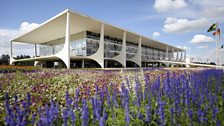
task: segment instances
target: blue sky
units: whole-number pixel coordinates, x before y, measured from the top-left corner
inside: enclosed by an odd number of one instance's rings
[[[209,58],[214,62],[215,50],[215,40],[211,33],[206,32],[210,25],[211,25],[217,21],[222,29],[224,28],[224,0],[109,0],[37,0],[1,0],[0,7],[1,8],[0,15],[0,54],[9,54],[9,40],[19,35],[28,31],[67,8],[71,9],[106,22],[135,32],[163,42],[186,49],[188,57],[198,57],[202,59]],[[33,53],[30,46],[18,44],[14,46],[14,56],[22,53],[17,50],[23,48],[22,54],[28,54],[32,55]],[[221,37],[224,37],[221,32]]]

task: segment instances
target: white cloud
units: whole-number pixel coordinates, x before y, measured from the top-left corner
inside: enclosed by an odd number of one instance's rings
[[[190,50],[191,48],[187,46],[176,46],[179,48],[186,50]]]
[[[208,46],[198,46],[197,48],[201,49],[208,48]]]
[[[10,50],[10,41],[15,38],[22,34],[23,34],[39,26],[39,24],[35,23],[22,22],[19,28],[17,29],[1,29],[0,27],[0,51],[1,49],[0,55],[3,54],[9,54]],[[21,48],[25,47],[27,48],[24,48],[22,53],[26,54],[28,53],[27,49],[28,47],[32,48],[29,46],[22,46],[24,47],[20,47],[20,50],[22,49]],[[14,46],[15,50],[12,50],[16,53],[20,52],[22,51],[18,51],[19,49],[16,48],[16,46]]]
[[[209,23],[205,18],[201,18],[196,20],[180,19],[169,17],[165,20],[165,25],[164,25],[162,30],[165,32],[170,33],[177,33],[175,34],[184,33],[191,32],[200,30],[206,27],[208,27]]]
[[[159,37],[161,34],[158,32],[153,32],[152,37],[153,35],[153,38]]]
[[[224,7],[224,0],[211,0],[213,1],[209,0],[190,0],[189,3],[196,8],[198,8],[194,10],[198,11],[198,14],[208,18],[213,18],[210,20],[214,20],[214,18],[216,18],[215,20],[223,21],[224,17],[223,19]]]
[[[197,35],[194,35],[193,39],[189,42],[192,43],[201,43],[212,42],[216,41],[214,39],[208,36],[200,34],[195,34]]]
[[[224,5],[221,7],[210,7],[209,9],[209,7],[203,10],[202,14],[204,15],[202,16],[211,17],[223,16],[224,12]]]
[[[22,23],[21,24],[19,30],[22,32],[20,33],[25,33],[30,31],[38,27],[40,25],[36,23],[32,23],[24,22]]]
[[[181,8],[185,8],[187,5],[186,1],[184,0],[155,0],[154,7],[158,12],[166,12],[172,10],[176,10]]]
[[[18,34],[18,30],[6,29],[0,29],[0,34],[1,38],[4,37],[10,36],[14,36]]]

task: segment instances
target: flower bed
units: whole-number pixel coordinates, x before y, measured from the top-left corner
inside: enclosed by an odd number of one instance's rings
[[[40,68],[31,66],[18,66],[4,65],[0,65],[0,73],[6,73],[19,71],[22,72],[34,72],[38,70],[40,70]]]
[[[212,69],[206,69],[198,71],[192,70],[164,70],[152,70],[121,72],[106,71],[64,70],[54,70],[40,71],[32,73],[9,73],[1,77],[1,111],[4,111],[1,117],[2,124],[11,125],[97,125],[103,126],[106,125],[112,126],[117,125],[224,125],[224,81],[224,75],[222,70]]]

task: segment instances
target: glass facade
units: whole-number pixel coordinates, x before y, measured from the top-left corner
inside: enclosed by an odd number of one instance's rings
[[[73,35],[71,35],[70,48],[70,55],[73,56],[85,56],[87,55],[86,42],[85,32],[81,32]],[[41,45],[39,45],[39,54],[40,56],[44,56],[53,55],[59,52],[63,48],[65,39],[63,38],[61,38],[59,39],[44,43]]]
[[[138,51],[138,43],[131,42],[127,41],[126,44],[126,58],[129,59],[133,58],[136,54]]]
[[[169,61],[170,60],[174,59],[173,58],[173,52],[168,52]]]
[[[122,45],[109,42],[105,41],[104,44],[104,57],[107,58],[112,58],[120,54],[120,53],[122,49]]]
[[[157,60],[164,60],[166,56],[166,51],[161,50],[157,49],[144,45],[142,45],[142,61]]]
[[[39,54],[41,56],[46,56],[54,54],[53,53],[52,49],[53,51],[53,47],[52,46],[44,45],[39,45],[39,51],[40,49]]]
[[[39,55],[42,56],[46,56],[53,55],[57,53],[63,48],[64,44],[65,43],[58,43],[60,44],[48,45],[38,45],[39,47]]]
[[[74,34],[71,36],[70,47],[70,55],[73,56],[85,56],[87,55],[86,40],[86,33],[84,32],[79,32],[81,33]]]
[[[87,53],[86,51],[87,55],[88,56],[89,56],[97,52],[97,51],[99,47],[99,40],[96,40],[87,38],[86,41],[86,46],[87,44],[86,48],[87,46]]]
[[[100,34],[99,33],[89,32],[91,31],[86,31],[86,38],[98,40],[100,39]]]
[[[73,35],[71,36],[70,49],[70,55],[73,56],[89,56],[97,52],[97,51],[99,47],[100,35],[101,34],[88,31],[84,31]],[[119,55],[122,50],[122,39],[117,38],[105,35],[104,38],[104,57],[107,58],[112,58],[118,55]],[[57,53],[63,48],[64,44],[64,38],[61,38],[47,43],[43,43],[46,45],[41,45],[39,46],[39,50],[40,56],[44,56],[56,54]],[[141,48],[142,52],[141,53],[142,61],[159,60],[164,60],[166,56],[166,51],[157,49],[144,45],[142,45]],[[138,43],[127,41],[126,42],[126,59],[130,59],[134,57],[138,51]],[[169,57],[172,58],[172,52],[169,52]]]
[[[70,55],[73,56],[86,56],[86,51],[87,53],[86,48],[86,39],[84,38],[82,39],[74,40],[70,42]]]
[[[122,39],[117,39],[119,38],[112,37],[105,35],[104,38],[104,57],[107,58],[112,58],[118,55],[119,55],[122,50]]]

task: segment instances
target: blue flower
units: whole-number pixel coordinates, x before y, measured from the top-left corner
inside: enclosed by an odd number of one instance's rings
[[[62,115],[63,121],[63,126],[67,126],[67,124],[68,114],[69,114],[66,109],[63,109],[62,113],[64,114]]]
[[[129,104],[127,102],[125,105],[125,118],[126,126],[128,126],[130,122],[129,108]]]
[[[86,99],[83,99],[82,104],[82,113],[81,117],[82,121],[82,126],[87,126],[88,125],[88,121],[89,117],[88,118],[89,114],[88,107],[86,101]]]
[[[105,126],[105,121],[103,117],[100,118],[99,126]]]
[[[74,112],[72,111],[70,112],[71,118],[71,120],[72,126],[75,126],[75,122],[76,118]]]

